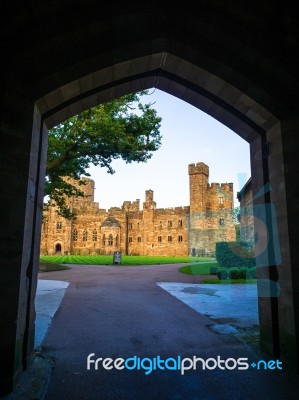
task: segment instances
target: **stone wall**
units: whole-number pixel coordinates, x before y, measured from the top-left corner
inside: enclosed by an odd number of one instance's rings
[[[240,202],[240,240],[253,244],[254,244],[255,240],[254,235],[254,227],[253,204],[253,199],[252,190],[251,177],[237,195],[238,199]]]

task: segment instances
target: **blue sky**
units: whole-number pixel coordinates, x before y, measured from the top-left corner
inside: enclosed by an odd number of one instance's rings
[[[250,167],[249,144],[242,139],[235,133],[205,113],[185,102],[164,92],[152,89],[153,93],[146,101],[155,102],[154,107],[162,118],[161,131],[162,137],[162,145],[147,163],[138,163],[127,164],[121,160],[115,160],[111,166],[116,170],[114,175],[107,174],[106,169],[92,166],[89,170],[91,177],[95,182],[95,201],[99,203],[100,207],[107,209],[112,206],[120,207],[125,200],[133,201],[140,198],[141,206],[145,196],[145,190],[150,189],[154,190],[154,199],[157,203],[157,208],[162,208],[189,205],[189,187],[188,164],[192,163],[203,162],[209,166],[210,174],[210,182],[234,182],[234,198],[240,188],[250,176]]]

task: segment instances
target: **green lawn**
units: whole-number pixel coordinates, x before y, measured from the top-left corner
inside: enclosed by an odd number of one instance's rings
[[[197,275],[210,274],[210,268],[213,267],[219,267],[218,263],[214,261],[212,262],[206,262],[199,264],[190,265],[184,266],[179,269],[180,272],[188,274]]]
[[[159,264],[194,263],[199,262],[214,261],[210,258],[198,257],[179,257],[157,256],[122,256],[122,265],[154,265]],[[40,256],[40,263],[72,264],[99,265],[113,265],[113,256],[101,255],[71,255],[65,256],[59,255],[61,256]],[[210,262],[209,265],[213,265]]]

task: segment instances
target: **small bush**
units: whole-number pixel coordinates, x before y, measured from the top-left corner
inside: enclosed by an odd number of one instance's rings
[[[256,266],[255,262],[254,253],[252,245],[246,242],[217,242],[216,245],[216,257],[217,261],[222,268],[242,268],[240,267],[250,268]]]
[[[230,270],[230,275],[231,279],[245,279],[249,278],[248,269],[244,268],[234,268]]]
[[[242,277],[240,276],[241,274],[239,269],[231,269],[230,272],[230,278],[233,279],[239,279]]]
[[[249,270],[249,274],[251,279],[256,279],[257,277],[256,267],[251,268]]]
[[[216,275],[218,271],[218,267],[214,266],[210,267],[210,274],[215,275]]]
[[[249,269],[250,268],[240,268],[240,279],[248,279],[250,278]]]
[[[222,280],[230,278],[229,277],[229,270],[227,269],[223,269],[223,268],[219,270],[218,270],[217,274],[216,274],[218,278]]]

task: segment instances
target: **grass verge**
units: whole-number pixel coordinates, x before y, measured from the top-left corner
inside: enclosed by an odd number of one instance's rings
[[[216,262],[204,262],[204,263],[184,266],[180,268],[179,267],[179,271],[186,274],[197,275],[210,274],[210,268],[213,267],[218,267],[218,263]]]
[[[54,263],[40,263],[39,267],[39,271],[42,272],[47,272],[58,271],[71,269],[68,266]]]

